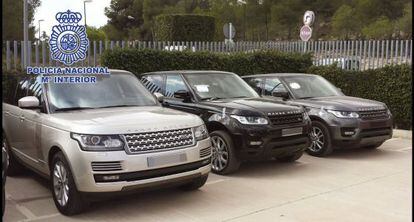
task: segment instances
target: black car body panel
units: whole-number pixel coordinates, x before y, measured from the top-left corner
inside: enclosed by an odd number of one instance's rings
[[[309,115],[312,120],[318,120],[323,123],[329,128],[334,148],[352,148],[372,145],[381,143],[392,137],[392,129],[393,125],[392,116],[387,107],[384,103],[377,101],[354,97],[346,96],[341,92],[336,96],[318,97],[301,99],[296,97],[285,80],[286,77],[315,76],[311,74],[295,74],[284,73],[280,74],[262,74],[241,77],[257,91],[263,95],[267,93],[265,89],[268,79],[277,79],[289,93],[289,99],[285,100],[286,104],[299,105],[306,107]],[[326,112],[326,110],[335,110],[353,112],[357,112],[360,118],[338,118],[331,114]],[[252,85],[252,78],[262,83],[257,85]],[[345,135],[345,131],[353,132],[353,135]],[[268,98],[273,98],[269,95],[264,95]],[[281,100],[280,98],[272,97],[277,100]]]
[[[304,109],[299,105],[293,105],[278,103],[272,98],[255,97],[253,98],[233,98],[217,99],[209,101],[203,101],[189,88],[191,95],[191,101],[184,101],[181,99],[164,97],[163,106],[199,115],[204,121],[209,131],[222,130],[229,132],[237,148],[237,157],[242,160],[264,159],[279,156],[283,156],[299,152],[303,152],[309,145],[310,121],[303,118]],[[166,72],[147,73],[140,75],[140,79],[148,89],[159,89],[158,91],[165,95],[165,82],[157,87],[154,87],[151,83],[147,81],[149,75],[162,75],[165,81],[165,75],[181,75],[185,81],[185,74],[204,73],[219,73],[236,75],[232,73],[213,71],[164,71]],[[230,115],[264,117],[269,120],[269,124],[265,125],[243,125]],[[272,124],[271,118],[285,117],[284,116],[300,115],[300,120],[277,124]],[[282,130],[293,128],[302,128],[302,132],[300,135],[286,136],[282,136]],[[252,140],[255,142],[260,141],[260,145],[251,145]],[[156,90],[151,91],[156,93]]]

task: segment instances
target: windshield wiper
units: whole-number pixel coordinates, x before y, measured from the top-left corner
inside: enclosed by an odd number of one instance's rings
[[[133,107],[138,105],[110,105],[112,106],[108,106],[98,107],[99,108],[107,108],[122,107]]]
[[[211,101],[220,99],[224,99],[223,98],[217,97],[210,97],[206,98],[202,98],[201,100],[206,101],[206,100]]]
[[[69,111],[76,110],[91,109],[97,109],[93,107],[68,107],[64,108],[59,108],[54,111]]]
[[[238,96],[236,97],[230,97],[233,98],[250,98],[247,96]]]
[[[299,99],[310,99],[315,97],[302,97]]]

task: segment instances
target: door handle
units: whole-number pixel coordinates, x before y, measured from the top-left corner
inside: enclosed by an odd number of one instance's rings
[[[25,115],[24,117],[23,115],[19,117],[20,121],[24,121],[25,119]]]
[[[9,111],[5,111],[5,115],[10,115],[10,112]]]

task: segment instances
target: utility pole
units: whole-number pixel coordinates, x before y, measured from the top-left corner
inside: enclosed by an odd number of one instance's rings
[[[87,27],[86,18],[86,3],[89,3],[93,1],[91,0],[84,0],[84,15],[85,29],[85,31]]]
[[[38,20],[39,25],[38,29],[39,27],[39,46],[41,42],[41,25],[40,27],[41,22],[45,21],[43,19],[39,19],[41,20]]]
[[[29,63],[28,50],[28,11],[28,4],[27,0],[23,0],[23,38],[24,42],[23,47],[24,47],[23,60],[24,69],[25,68],[27,67]]]

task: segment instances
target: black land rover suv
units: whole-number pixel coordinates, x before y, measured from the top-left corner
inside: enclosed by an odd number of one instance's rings
[[[356,147],[377,148],[386,140],[392,138],[392,117],[391,113],[385,104],[381,102],[359,98],[346,96],[337,88],[321,76],[309,74],[286,74],[264,74],[260,75],[244,76],[244,80],[260,94],[264,96],[271,96],[280,97],[289,104],[296,104],[305,106],[312,121],[312,129],[311,138],[312,142],[307,152],[312,155],[319,156],[324,156],[332,152],[333,148],[352,148]]]
[[[161,100],[164,106],[199,115],[205,122],[211,137],[213,146],[212,171],[219,174],[228,174],[237,170],[242,161],[275,157],[279,160],[288,162],[298,160],[310,143],[309,135],[311,126],[309,117],[301,106],[295,106],[279,104],[272,99],[266,99],[262,98],[238,76],[233,73],[214,71],[168,71],[164,72],[146,73],[140,76],[143,84]]]

